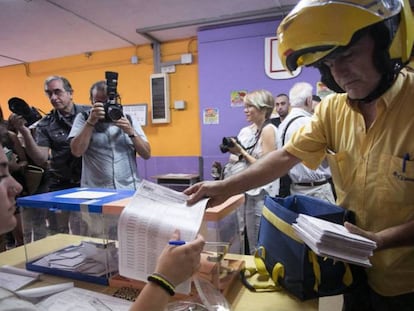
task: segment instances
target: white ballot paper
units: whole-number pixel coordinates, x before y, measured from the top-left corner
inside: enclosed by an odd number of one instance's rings
[[[11,291],[15,291],[39,279],[40,273],[33,272],[7,265],[0,266],[0,286]]]
[[[36,305],[39,310],[49,311],[72,311],[76,310],[89,311],[109,311],[113,310],[120,311],[128,311],[133,303],[123,299],[92,291],[80,288],[72,287],[55,294],[44,299]]]
[[[342,225],[334,223],[307,215],[300,214],[296,220],[298,223],[291,225],[300,238],[317,254],[321,256],[325,256],[366,267],[372,267],[369,259],[376,247],[376,242],[361,236],[351,233]]]
[[[195,238],[200,228],[207,202],[207,198],[189,207],[186,203],[188,196],[182,193],[148,181],[143,180],[131,200],[121,213],[118,224],[119,254],[119,272],[121,276],[146,282],[148,275],[154,272],[157,259],[168,242],[173,232],[177,229],[180,231],[180,239],[186,241],[190,241]],[[182,284],[176,288],[176,292],[187,294],[190,292],[190,281]]]

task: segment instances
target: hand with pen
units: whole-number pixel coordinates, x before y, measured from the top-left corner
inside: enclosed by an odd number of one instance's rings
[[[205,244],[204,238],[199,234],[195,240],[188,242],[184,242],[180,240],[180,234],[177,229],[170,238],[171,242],[166,246],[157,260],[157,264],[154,273],[148,277],[148,282],[130,309],[132,311],[163,311],[168,303],[170,297],[175,294],[175,287],[188,279],[199,269],[200,265],[201,253]]]
[[[200,259],[205,243],[204,238],[199,234],[195,240],[187,242],[183,245],[176,246],[171,244],[165,247],[158,260],[156,268],[154,272],[165,276],[172,284],[176,286],[188,279],[200,268]],[[170,239],[172,241],[181,241],[179,232],[178,230],[173,233]]]

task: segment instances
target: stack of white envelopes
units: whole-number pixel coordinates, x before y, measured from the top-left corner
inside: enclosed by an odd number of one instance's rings
[[[342,261],[366,267],[372,267],[369,259],[376,247],[376,242],[361,236],[349,232],[343,225],[337,224],[324,220],[303,214],[299,214],[295,224],[292,225],[298,236],[318,255],[328,257]]]

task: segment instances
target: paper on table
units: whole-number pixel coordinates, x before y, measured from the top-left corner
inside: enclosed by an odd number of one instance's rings
[[[37,279],[41,274],[36,272],[25,270],[27,269],[23,269],[7,265],[2,265],[4,266],[0,267],[0,272],[10,273],[13,274],[18,275],[31,277]]]
[[[122,276],[142,281],[146,281],[148,275],[154,271],[157,259],[167,243],[175,229],[179,229],[181,234],[180,239],[188,241],[193,240],[200,228],[206,206],[207,198],[191,206],[186,205],[187,196],[182,193],[173,190],[160,185],[143,180],[129,203],[122,211],[118,224],[119,254],[119,272]],[[190,289],[190,281],[177,287],[177,292],[184,293],[189,293]]]
[[[60,292],[44,299],[36,305],[40,310],[51,311],[59,310],[60,311],[70,311],[74,310],[91,311],[108,311],[112,310],[121,311],[128,311],[132,303],[129,301],[104,294],[84,289],[74,287]]]
[[[0,273],[0,287],[1,287],[13,292],[33,282],[37,279],[29,276],[24,276],[11,273],[1,272]]]
[[[74,287],[74,283],[72,282],[66,282],[68,283],[63,283],[59,284],[40,287],[29,289],[21,290],[14,292],[19,296],[25,298],[38,298],[54,294],[72,287]]]

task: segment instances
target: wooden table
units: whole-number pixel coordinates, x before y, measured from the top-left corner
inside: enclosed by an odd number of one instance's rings
[[[254,293],[249,291],[242,285],[240,281],[236,281],[226,297],[231,305],[233,311],[252,311],[256,310],[261,311],[318,311],[318,299],[302,302],[283,291],[279,292],[263,293]],[[35,242],[31,243],[30,247],[33,254],[39,255],[46,254],[54,250],[71,243],[77,243],[82,239],[78,236],[63,234],[57,234]],[[19,267],[23,267],[26,260],[24,246],[0,253],[0,265],[10,265]],[[111,295],[117,290],[116,288],[75,280],[74,279],[75,286]],[[38,282],[33,283],[28,287],[36,287],[72,281],[61,277],[43,274]],[[246,265],[253,265],[253,257],[249,256],[233,254],[227,254],[226,258],[246,261]]]

